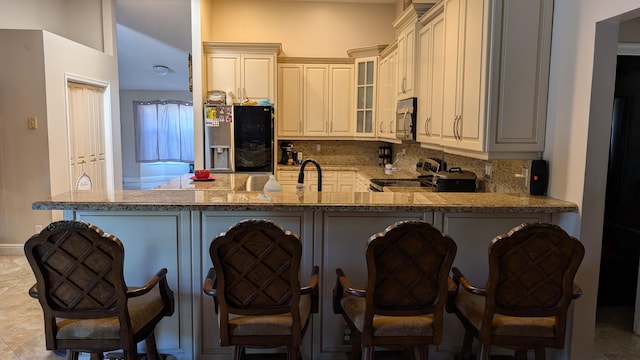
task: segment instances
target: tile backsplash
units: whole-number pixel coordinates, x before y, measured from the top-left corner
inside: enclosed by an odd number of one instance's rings
[[[415,170],[415,166],[419,159],[430,157],[444,160],[448,168],[456,167],[475,172],[479,180],[478,185],[478,192],[490,192],[524,194],[528,194],[528,177],[523,175],[529,171],[531,164],[531,160],[482,160],[449,154],[439,151],[422,148],[417,144],[393,144],[392,149],[393,161],[398,168],[409,170]],[[303,160],[307,158],[313,158],[322,164],[343,165],[355,165],[359,164],[374,165],[378,164],[378,148],[386,143],[377,141],[357,141],[343,140],[301,141],[293,141],[295,151],[302,152]],[[491,165],[491,175],[488,179],[484,176],[487,163]],[[279,144],[277,158],[281,158]]]

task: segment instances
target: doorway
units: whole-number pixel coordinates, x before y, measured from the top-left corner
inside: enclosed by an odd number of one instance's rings
[[[640,176],[640,56],[619,56],[617,58],[615,94],[611,132],[604,220],[600,273],[598,295],[598,307],[633,307],[636,301],[636,288],[628,285],[637,283],[640,248]]]

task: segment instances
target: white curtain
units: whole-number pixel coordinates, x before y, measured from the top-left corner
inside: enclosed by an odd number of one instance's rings
[[[194,162],[194,139],[193,116],[193,104],[179,101],[159,101],[144,102],[134,101],[134,123],[136,147],[136,161],[140,163],[145,162],[159,162],[164,161],[187,162]]]

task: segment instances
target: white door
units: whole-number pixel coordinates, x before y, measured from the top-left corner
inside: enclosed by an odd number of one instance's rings
[[[107,188],[105,153],[104,88],[97,86],[72,82],[68,82],[68,97],[69,111],[68,118],[69,140],[69,152],[70,190],[82,189],[103,190]]]

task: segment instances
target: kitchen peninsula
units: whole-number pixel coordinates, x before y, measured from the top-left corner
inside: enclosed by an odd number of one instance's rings
[[[482,283],[487,273],[487,247],[492,238],[523,222],[552,221],[555,213],[578,212],[575,204],[552,198],[492,193],[382,192],[285,192],[272,194],[259,191],[245,191],[248,174],[215,174],[216,180],[208,182],[192,182],[188,174],[152,190],[142,191],[131,190],[107,192],[78,191],[61,194],[32,204],[32,208],[38,210],[63,210],[64,218],[88,221],[119,237],[124,243],[126,280],[130,284],[140,283],[161,267],[167,267],[169,284],[175,292],[177,308],[173,316],[162,321],[156,333],[159,350],[181,359],[211,359],[231,356],[230,349],[219,347],[213,301],[203,295],[201,289],[205,274],[211,265],[208,249],[212,239],[238,221],[248,218],[269,218],[299,235],[303,243],[303,256],[301,264],[302,283],[307,282],[313,265],[320,266],[321,307],[307,334],[303,348],[306,359],[342,359],[350,347],[343,343],[343,320],[332,312],[331,295],[335,280],[335,268],[342,267],[356,286],[363,286],[367,275],[364,254],[367,238],[398,220],[419,219],[432,223],[456,241],[458,250],[454,265],[465,271],[473,282]],[[463,330],[455,317],[447,313],[443,345],[429,352],[433,359],[451,358],[461,344]]]

